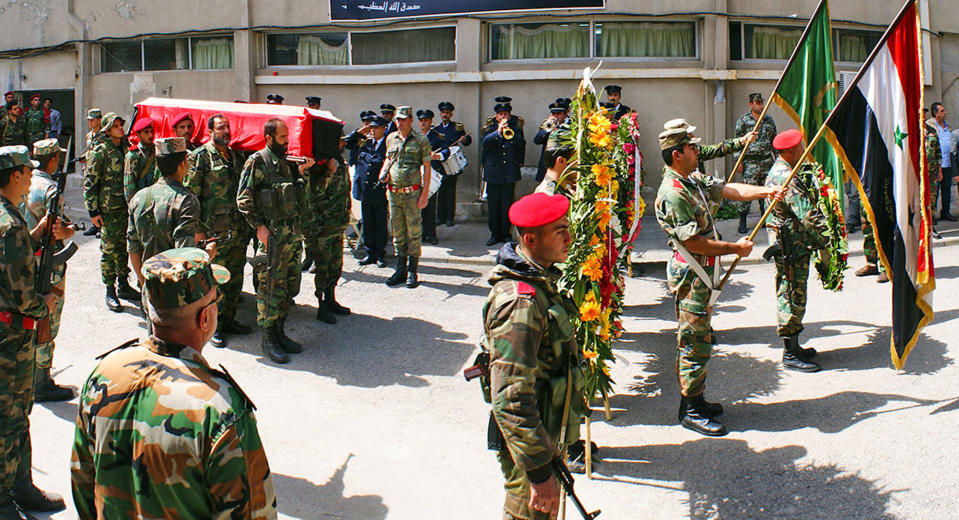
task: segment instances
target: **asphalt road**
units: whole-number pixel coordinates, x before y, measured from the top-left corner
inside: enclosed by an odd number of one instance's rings
[[[949,338],[958,333],[959,245],[937,248],[936,320],[924,332],[904,371],[893,370],[889,360],[890,285],[848,275],[844,293],[828,293],[812,282],[803,341],[819,350],[825,370],[814,375],[783,372],[775,329],[774,269],[770,264],[752,265],[737,273],[722,298],[714,321],[721,343],[710,366],[708,396],[725,404],[729,436],[710,440],[675,425],[679,389],[674,376],[675,324],[661,266],[648,267],[640,277],[628,280],[625,325],[629,331],[616,346],[614,417],[608,422],[594,413],[593,438],[602,448],[593,481],[579,475],[576,487],[588,508],[603,508],[603,519],[744,518],[826,519],[947,518],[958,509],[959,372]],[[258,333],[234,339],[227,349],[204,349],[208,361],[226,366],[258,407],[257,418],[274,477],[281,517],[319,519],[499,519],[503,485],[495,457],[484,448],[487,410],[477,384],[464,382],[460,370],[472,362],[481,328],[480,312],[487,290],[482,266],[428,263],[421,268],[422,287],[389,289],[382,283],[392,270],[358,266],[348,258],[338,298],[355,312],[334,326],[316,322],[312,278],[306,277],[290,321],[291,335],[308,345],[289,365],[277,366],[261,356]],[[106,312],[99,278],[97,241],[80,237],[81,249],[68,268],[65,315],[54,362],[57,381],[79,387],[95,364],[94,356],[143,333],[137,314]],[[36,405],[32,413],[35,477],[41,487],[69,496],[69,457],[77,405],[73,402]],[[252,320],[254,303],[248,269],[240,317]],[[50,518],[75,518],[73,507]]]

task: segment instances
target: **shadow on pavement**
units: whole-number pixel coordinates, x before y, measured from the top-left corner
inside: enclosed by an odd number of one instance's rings
[[[473,278],[479,278],[484,276],[477,272],[459,269],[424,265],[418,270],[420,286],[436,289],[444,291],[450,296],[460,295],[485,296],[489,294],[489,287],[483,279],[479,284],[447,283],[441,282],[442,276],[465,276]],[[416,295],[416,289],[409,289],[402,285],[392,288],[385,287],[385,280],[390,277],[395,270],[390,266],[386,269],[373,267],[351,272],[344,272],[342,277],[346,284],[352,281],[383,284],[383,288],[389,290],[408,291],[412,297]]]
[[[733,439],[702,439],[681,444],[603,448],[603,463],[599,465],[597,478],[671,489],[675,489],[671,482],[681,482],[681,490],[688,493],[689,516],[693,519],[731,518],[740,519],[792,518],[813,519],[894,519],[887,511],[893,491],[880,489],[876,484],[857,475],[847,473],[835,465],[808,465],[796,462],[807,454],[806,448],[794,445],[754,451],[746,441]],[[660,485],[649,480],[667,482]],[[588,502],[594,508],[602,505]]]
[[[76,422],[78,410],[78,405],[77,400],[75,397],[73,400],[64,402],[52,402],[34,403],[33,407],[42,407],[48,410],[60,419],[72,424]],[[75,393],[79,393],[78,392],[75,388]]]
[[[382,497],[375,495],[357,495],[348,497],[344,496],[344,476],[352,453],[324,485],[317,485],[305,479],[273,473],[279,513],[305,519],[372,520],[387,518],[388,507],[384,505]]]

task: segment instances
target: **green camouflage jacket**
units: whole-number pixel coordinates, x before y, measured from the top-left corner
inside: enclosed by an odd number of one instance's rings
[[[21,145],[28,145],[25,123],[25,118],[22,116],[14,120],[12,116],[8,112],[0,122],[0,146]]]
[[[127,152],[124,162],[124,199],[129,203],[135,194],[142,189],[153,184],[162,176],[156,163],[154,146],[140,143],[136,149]]]
[[[773,159],[773,154],[772,143],[777,134],[776,126],[772,117],[765,114],[759,128],[757,139],[751,143],[745,151],[745,160],[758,160]],[[742,137],[753,131],[757,123],[756,119],[750,111],[739,117],[735,125],[735,134],[737,138]]]
[[[13,312],[39,319],[45,318],[48,314],[47,306],[35,290],[36,262],[34,254],[35,244],[29,233],[27,224],[14,204],[4,197],[0,195],[0,311]],[[7,334],[7,325],[0,323],[0,333]]]
[[[124,178],[124,160],[123,151],[127,141],[123,140],[120,145],[115,145],[111,139],[107,138],[89,153],[84,180],[84,202],[87,210],[92,217],[105,212],[126,212],[127,204],[124,194],[123,182]]]
[[[198,199],[179,182],[166,178],[162,178],[154,184],[138,192],[133,198],[130,203],[127,231],[127,246],[129,253],[141,255],[144,260],[168,249],[196,246],[195,235],[198,231],[198,223],[200,211]]]
[[[86,137],[84,155],[83,160],[88,161],[94,149],[106,139],[104,134],[91,130],[87,132]]]
[[[413,131],[404,140],[398,131],[390,134],[386,139],[386,156],[390,164],[389,173],[390,177],[389,184],[396,187],[407,187],[422,184],[421,168],[424,162],[430,163],[432,149],[428,139],[420,133]]]
[[[131,342],[103,356],[84,385],[80,397],[71,462],[71,482],[74,501],[80,519],[218,519],[268,520],[277,518],[276,497],[269,467],[253,413],[254,407],[228,374],[212,369],[196,349],[152,337],[140,343]]]
[[[704,145],[699,147],[700,151],[698,168],[701,173],[706,173],[704,162],[710,160],[723,157],[743,150],[743,145],[739,138],[732,138],[722,141],[721,143],[710,145]],[[665,166],[664,168],[664,176],[665,174]]]
[[[21,214],[29,229],[35,228],[43,217],[48,213],[52,199],[56,193],[57,183],[45,171],[34,169],[32,178],[30,191],[25,201],[20,204],[19,209]],[[62,281],[66,268],[66,264],[61,264],[52,270],[52,284],[59,286]],[[63,241],[56,241],[54,251],[60,251],[64,246]],[[63,198],[61,197],[59,203],[59,215],[63,216]]]
[[[211,140],[190,154],[190,167],[183,184],[197,197],[200,203],[200,230],[208,234],[217,234],[246,228],[247,224],[237,208],[237,195],[239,179],[239,171],[244,162],[240,153],[229,149],[229,161],[218,151]]]
[[[574,305],[558,293],[556,283],[561,273],[554,267],[544,270],[515,249],[513,244],[508,244],[499,251],[496,264],[488,278],[492,288],[483,309],[485,342],[490,351],[490,376],[492,411],[512,459],[518,468],[526,472],[531,481],[538,482],[549,476],[549,464],[566,446],[560,446],[567,380],[572,382],[570,409],[567,420],[565,442],[567,446],[578,440],[580,420],[586,410],[583,388],[583,376],[579,367],[580,353],[575,343],[573,320],[578,319],[578,312]]]
[[[251,155],[245,163],[240,175],[236,203],[239,211],[254,229],[261,225],[268,226],[272,213],[273,217],[298,223],[300,219],[290,216],[297,214],[300,208],[292,193],[295,192],[302,196],[302,189],[299,185],[299,174],[290,169],[289,161],[281,159],[267,147]],[[274,200],[276,208],[271,214],[270,208],[260,207],[259,191],[271,189],[278,195]],[[286,194],[285,202],[279,201],[281,191]],[[284,188],[295,186],[288,191]]]
[[[924,143],[930,179],[935,180],[938,175],[942,162],[942,152],[936,129],[925,123],[925,138]]]
[[[711,216],[708,203],[719,203],[722,199],[722,192],[725,184],[720,180],[700,172],[693,172],[685,179],[668,166],[664,168],[664,176],[658,191],[655,206],[656,219],[672,243],[685,241],[698,235],[713,238],[714,221]],[[697,260],[701,262],[706,258],[696,255]]]
[[[788,231],[790,236],[797,242],[803,242],[811,249],[817,249],[816,245],[822,245],[822,235],[826,230],[826,223],[816,204],[819,196],[817,180],[812,179],[819,166],[807,162],[802,165],[791,182],[783,203],[774,204],[772,212],[766,223],[767,227]],[[776,160],[767,177],[766,187],[779,187],[784,185],[792,170],[792,166],[781,157]]]
[[[44,139],[49,129],[45,119],[45,114],[43,108],[35,109],[31,108],[24,113],[25,129],[28,141],[28,144],[40,140]]]
[[[325,164],[313,167],[306,177],[306,198],[308,206],[308,211],[303,223],[309,233],[318,236],[325,236],[338,234],[343,232],[349,222],[351,203],[350,191],[351,187],[349,175],[346,164],[339,160],[339,165],[335,173],[330,174]]]

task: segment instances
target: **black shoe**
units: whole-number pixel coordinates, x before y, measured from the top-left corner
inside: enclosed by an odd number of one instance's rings
[[[214,334],[209,341],[210,345],[216,348],[226,348],[227,342],[222,331],[222,327],[218,327]]]
[[[680,407],[680,424],[685,428],[707,436],[721,436],[726,435],[728,431],[725,425],[717,419],[709,414],[706,403],[702,395],[692,397],[682,397]]]
[[[34,394],[34,402],[56,402],[69,401],[74,397],[74,393],[72,389],[58,385],[54,382],[51,376],[50,369],[35,372],[36,379]]]
[[[54,493],[44,491],[37,488],[29,478],[22,482],[15,483],[11,496],[14,502],[24,510],[28,511],[43,512],[57,512],[66,509],[65,503],[61,495]]]
[[[791,370],[809,373],[817,372],[821,370],[821,366],[810,359],[800,346],[799,348],[798,337],[784,337],[784,349],[782,361],[784,368]]]
[[[285,332],[285,320],[279,320],[275,322],[276,335],[281,348],[288,353],[298,353],[302,352],[303,348],[301,344],[288,337]]]
[[[941,240],[942,238],[941,234],[934,228],[932,230],[932,236],[936,239],[937,239]]]
[[[747,214],[740,214],[738,232],[740,234],[748,234],[747,221]]]
[[[242,324],[231,318],[225,318],[219,322],[219,327],[224,333],[242,335],[252,334],[253,328],[247,325]]]
[[[377,267],[381,268],[385,268],[388,266],[387,265],[384,258],[380,257],[376,259],[376,263]]]
[[[956,217],[948,213],[944,213],[940,215],[940,219],[949,221],[954,222],[958,221]]]
[[[392,276],[386,280],[386,285],[393,287],[402,284],[406,280],[407,274],[407,261],[408,257],[404,255],[403,256],[397,255],[396,269]]]
[[[290,359],[286,352],[281,348],[276,332],[275,321],[274,324],[262,328],[262,340],[261,347],[265,355],[274,362],[280,364],[284,364],[288,363]]]
[[[796,351],[804,361],[809,361],[815,358],[818,353],[815,348],[807,348],[801,347],[798,340],[798,336],[791,337],[783,337],[783,345],[789,350]]]
[[[319,321],[330,324],[335,324],[337,321],[335,316],[328,306],[326,302],[321,299],[318,304],[316,319]]]
[[[110,311],[118,313],[122,311],[122,306],[117,296],[117,292],[114,286],[111,285],[106,287],[106,293],[105,302],[107,307]]]
[[[367,256],[358,262],[358,265],[362,266],[371,265],[377,262],[377,258],[371,255],[367,254]]]
[[[314,262],[312,254],[308,253],[306,253],[305,258],[301,265],[301,271],[306,271],[312,266]]]
[[[419,257],[410,256],[409,259],[408,274],[406,280],[406,288],[414,288],[418,286],[418,274],[417,276],[418,263]]]
[[[335,314],[342,315],[350,315],[352,311],[348,308],[339,304],[335,299],[335,288],[330,288],[325,290],[323,296],[329,311]]]
[[[131,287],[128,282],[126,277],[121,275],[118,279],[116,285],[118,297],[127,300],[139,303],[141,300],[141,296],[139,292]]]
[[[100,228],[96,226],[92,225],[87,229],[87,230],[83,232],[83,236],[94,236],[99,234],[100,230]]]
[[[446,219],[445,225],[448,227],[454,227],[455,224],[453,219],[448,219],[447,221]]]
[[[486,246],[493,246],[499,242],[499,238],[495,236],[491,236],[486,243]]]

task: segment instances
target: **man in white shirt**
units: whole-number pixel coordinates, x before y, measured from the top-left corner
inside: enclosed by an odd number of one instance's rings
[[[956,172],[952,154],[954,147],[954,141],[951,128],[946,120],[946,110],[942,103],[936,102],[929,108],[932,114],[939,140],[942,153],[942,180],[940,184],[941,209],[940,219],[956,222],[957,218],[950,214],[951,202],[951,188]]]

